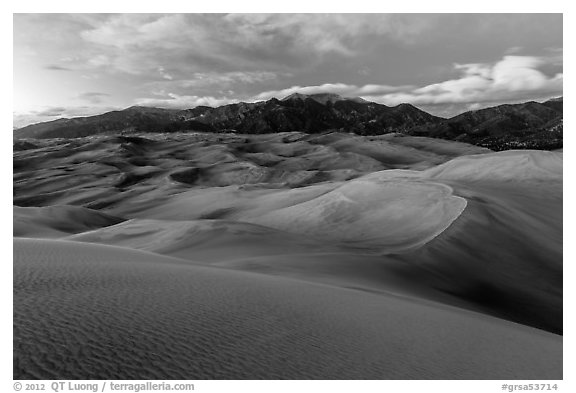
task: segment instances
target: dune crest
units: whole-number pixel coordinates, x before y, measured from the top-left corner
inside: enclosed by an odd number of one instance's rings
[[[15,377],[28,378],[366,378],[561,378],[563,312],[562,153],[533,151],[494,152],[461,143],[398,135],[366,137],[337,133],[314,135],[291,132],[271,135],[203,134],[147,135],[143,137],[98,137],[75,140],[44,140],[14,151],[14,287]]]
[[[195,263],[200,264],[210,257],[214,250],[221,250],[223,254],[250,256],[290,255],[301,253],[318,253],[330,247],[319,247],[318,243],[311,241],[305,237],[263,226],[241,222],[222,220],[202,220],[180,221],[140,219],[132,219],[123,223],[113,226],[66,237],[66,240],[113,245],[125,247],[188,259]],[[254,243],[259,243],[261,247],[254,247]]]
[[[57,238],[91,230],[106,227],[126,221],[122,218],[116,217],[93,210],[75,206],[22,207],[13,206],[13,232],[15,237],[34,237]]]
[[[562,152],[536,151],[503,151],[484,155],[472,155],[460,157],[426,171],[427,175],[432,178],[448,180],[475,181],[510,181],[517,182],[562,180],[563,167]]]
[[[466,206],[465,199],[452,195],[452,189],[446,185],[422,181],[410,181],[390,179],[384,182],[372,179],[362,179],[350,181],[332,191],[309,201],[274,211],[248,221],[296,233],[305,233],[318,239],[338,244],[365,249],[369,252],[388,253],[398,252],[419,246],[434,238],[443,231],[459,216]]]

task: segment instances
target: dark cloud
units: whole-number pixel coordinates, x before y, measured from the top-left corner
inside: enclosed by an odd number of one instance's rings
[[[104,21],[100,21],[92,28],[81,31],[79,35],[84,41],[86,47],[96,49],[86,63],[128,73],[139,74],[155,72],[168,63],[174,71],[185,73],[192,70],[224,72],[263,69],[284,70],[288,67],[308,67],[328,55],[334,55],[350,58],[363,48],[357,44],[367,37],[383,37],[395,42],[408,43],[432,28],[437,18],[433,16],[428,17],[393,14],[215,14],[208,15],[189,14],[124,14],[112,15]]]
[[[49,64],[51,65],[46,65],[44,68],[48,70],[59,71],[74,71],[70,68],[54,64]]]
[[[434,108],[443,113],[484,103],[535,99],[549,95],[562,95],[563,70],[562,14],[115,14],[19,14],[14,17],[14,49],[15,107],[25,114],[49,104],[71,107],[81,104],[106,104],[126,107],[138,102],[173,107],[189,107],[195,104],[210,105],[288,95],[293,91],[312,92],[328,91],[392,105],[402,102]],[[52,72],[49,83],[32,83],[42,69],[75,73]]]

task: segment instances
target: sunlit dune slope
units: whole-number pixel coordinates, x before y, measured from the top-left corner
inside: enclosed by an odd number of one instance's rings
[[[222,186],[193,185],[162,178],[156,186],[134,183],[112,193],[116,201],[103,211],[129,220],[120,223],[101,221],[99,212],[78,207],[16,208],[14,219],[15,236],[36,237],[66,237],[71,240],[115,245],[180,257],[192,263],[284,276],[341,287],[427,299],[468,309],[557,333],[562,334],[562,152],[514,151],[457,156],[463,152],[476,152],[467,145],[408,137],[385,136],[376,138],[372,148],[380,148],[382,153],[391,149],[387,140],[457,157],[423,170],[400,168],[369,172],[345,181],[340,179],[293,187],[276,183],[237,184]],[[295,154],[300,151],[324,151],[324,144],[337,153],[344,145],[372,143],[366,139],[339,134],[308,136],[290,133],[283,135],[261,136],[257,143],[234,139],[229,147],[217,146],[215,151],[233,148],[246,154]],[[159,143],[166,153],[181,146],[171,141],[138,141],[138,146]],[[66,190],[67,199],[96,194],[92,187],[85,190]],[[200,138],[203,152],[210,155],[211,143]],[[279,162],[288,167],[295,157],[283,157]],[[68,213],[66,209],[82,212],[82,219]],[[35,211],[34,221],[21,211]],[[274,144],[294,145],[283,148]]]
[[[488,155],[470,155],[459,157],[426,171],[427,176],[437,179],[450,180],[496,182],[512,182],[516,184],[540,182],[561,182],[563,169],[563,152],[558,152],[527,150],[518,151],[495,152]]]
[[[454,143],[434,142],[427,147],[416,138],[403,136],[367,137],[335,133],[312,135],[294,132],[266,135],[204,134],[147,134],[142,137],[108,136],[34,141],[27,150],[19,150],[15,144],[13,164],[14,170],[14,203],[18,206],[76,205],[101,210],[114,215],[129,218],[139,217],[138,211],[150,209],[152,201],[159,203],[170,196],[190,190],[230,186],[247,186],[283,189],[350,180],[371,172],[390,168],[423,169],[431,167],[463,154],[489,152],[485,149]]]
[[[402,181],[391,180],[382,182],[361,179],[348,182],[332,191],[309,201],[274,211],[248,221],[296,233],[304,233],[317,238],[344,245],[362,248],[367,252],[374,250],[381,253],[391,253],[422,245],[436,236],[449,226],[465,208],[466,200],[453,196],[450,188],[437,183]]]

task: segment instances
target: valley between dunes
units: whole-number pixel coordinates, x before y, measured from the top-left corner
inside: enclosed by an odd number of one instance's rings
[[[462,143],[396,134],[368,137],[339,133],[312,135],[294,132],[265,135],[181,133],[15,141],[14,151],[14,379],[562,379],[562,151],[492,151]]]

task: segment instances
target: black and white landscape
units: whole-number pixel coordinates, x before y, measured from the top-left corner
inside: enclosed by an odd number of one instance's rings
[[[490,66],[478,63],[462,65],[470,74],[459,79],[418,87],[402,82],[392,95],[392,86],[325,83],[281,89],[272,98],[254,94],[208,105],[168,105],[140,100],[119,109],[24,124],[17,122],[49,116],[35,109],[16,115],[13,135],[14,327],[14,379],[562,379],[563,309],[562,282],[563,121],[561,55],[556,47],[553,58],[517,54]],[[165,41],[171,27],[186,35],[185,26],[226,26],[240,38],[219,37],[231,55],[229,59],[210,58],[229,79],[213,77],[214,90],[230,82],[230,66],[250,67],[235,50],[248,25],[251,37],[278,38],[268,46],[256,44],[250,58],[294,55],[313,22],[327,23],[326,35],[341,22],[368,28],[375,23],[411,24],[410,17],[378,15],[340,15],[202,16],[172,14],[168,16],[75,16],[21,15],[15,17],[15,47],[24,46],[30,25],[46,26],[66,37],[75,29],[84,29],[68,45],[85,45],[77,56],[107,56],[110,62],[91,66],[88,59],[38,66],[73,81],[75,72],[97,75],[103,86],[124,71],[126,81],[145,77],[129,67],[145,67],[142,56],[150,36],[127,36],[126,52],[105,51],[105,34],[152,31]],[[365,32],[361,28],[334,37],[324,56],[362,56],[362,50],[348,44]],[[171,71],[164,58],[151,51],[149,65],[169,87],[175,84],[184,64]],[[443,16],[442,26],[450,26],[454,17],[489,23],[498,34],[498,15]],[[554,21],[551,16],[507,16],[506,20],[524,33],[530,29],[526,18],[541,18],[539,27]],[[68,53],[58,43],[38,39],[37,58],[47,59],[46,47],[62,58]],[[388,30],[374,29],[366,33],[415,51],[412,43],[403,42]],[[202,66],[206,48],[190,47],[186,60],[194,70]],[[394,69],[375,71],[367,54],[365,79],[394,77]],[[293,61],[274,77],[294,77],[308,66]],[[534,51],[546,51],[555,39],[562,43],[560,15],[560,35],[533,41]],[[177,39],[162,42],[163,54],[182,49]],[[421,30],[428,46],[437,25],[430,21],[430,30]],[[439,99],[469,81],[448,103]],[[519,66],[501,78],[512,59]],[[301,38],[291,41],[281,35],[287,30]],[[324,58],[305,58],[317,68]],[[510,45],[511,35],[492,45]],[[262,82],[245,76],[239,84]],[[188,76],[180,85],[195,89]],[[315,27],[313,37],[318,41],[324,34]],[[424,103],[423,93],[437,98]]]

